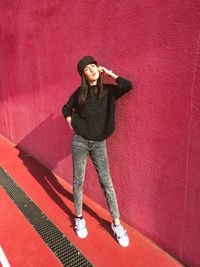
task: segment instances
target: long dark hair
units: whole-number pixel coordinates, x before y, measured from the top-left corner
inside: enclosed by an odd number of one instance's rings
[[[88,96],[89,90],[89,86],[90,86],[88,81],[84,73],[82,73],[81,88],[79,92],[78,99],[78,104],[81,106],[85,104],[87,96]],[[103,98],[106,92],[106,90],[104,86],[101,78],[99,74],[99,77],[97,81],[97,90],[96,97],[99,99]]]

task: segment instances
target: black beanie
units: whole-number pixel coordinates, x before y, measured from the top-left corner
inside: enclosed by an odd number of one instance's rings
[[[97,61],[91,56],[86,56],[81,59],[79,61],[77,65],[77,69],[80,75],[82,75],[82,71],[83,72],[85,67],[89,64],[93,64],[91,63],[97,64]]]

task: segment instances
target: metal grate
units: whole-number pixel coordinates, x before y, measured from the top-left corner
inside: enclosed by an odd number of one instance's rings
[[[5,171],[1,166],[0,168],[0,185],[5,191],[19,209],[34,228],[45,242],[58,259],[64,266],[71,267],[79,266],[88,267],[93,266],[76,248],[67,238],[48,218],[42,211],[25,193],[15,182]]]

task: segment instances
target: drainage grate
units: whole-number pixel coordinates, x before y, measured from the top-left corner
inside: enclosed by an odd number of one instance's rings
[[[1,186],[30,223],[42,238],[48,246],[58,259],[64,266],[71,267],[79,266],[88,267],[93,266],[76,248],[64,235],[48,218],[40,209],[25,193],[15,182],[4,170],[4,169],[0,167],[0,186]]]

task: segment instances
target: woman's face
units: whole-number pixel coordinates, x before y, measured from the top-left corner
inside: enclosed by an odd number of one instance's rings
[[[97,80],[99,77],[99,72],[98,68],[96,64],[93,63],[91,64],[86,65],[85,70],[84,68],[84,73],[86,77],[89,82],[93,82],[97,81]]]

